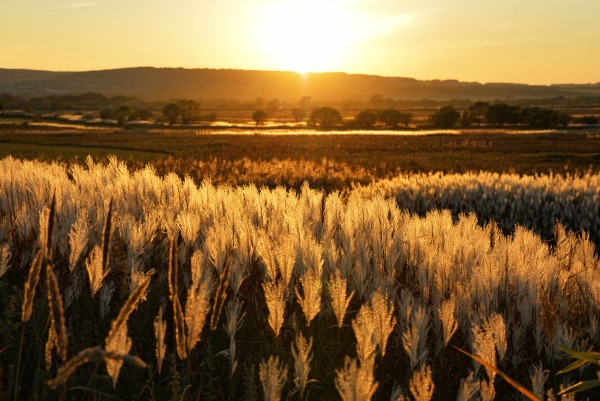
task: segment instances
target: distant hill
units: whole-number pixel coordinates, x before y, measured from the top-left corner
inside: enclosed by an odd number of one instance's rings
[[[503,83],[492,83],[462,82],[454,80],[438,80],[424,81],[408,78],[339,73],[309,73],[304,75],[292,72],[213,69],[196,69],[139,67],[133,68],[79,72],[59,72],[28,70],[0,69],[0,93],[10,93],[22,96],[36,96],[53,94],[79,94],[89,92],[98,92],[109,96],[116,95],[134,96],[144,100],[165,100],[174,98],[251,100],[260,97],[267,99],[277,98],[287,101],[296,101],[304,95],[320,100],[367,100],[375,94],[394,99],[430,99],[435,100],[458,99],[490,100],[497,99],[570,97],[587,96],[600,96],[600,83],[579,85],[573,84],[544,86]]]

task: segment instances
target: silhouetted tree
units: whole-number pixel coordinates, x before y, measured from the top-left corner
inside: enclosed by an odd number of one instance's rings
[[[555,110],[537,107],[527,108],[522,110],[521,115],[522,122],[533,128],[554,128],[560,125],[567,125],[570,120],[570,116],[564,113],[561,113]]]
[[[485,118],[487,112],[489,108],[489,104],[485,102],[478,101],[468,107],[466,111],[463,114],[462,122],[463,126],[468,126],[475,125],[478,127],[480,127]]]
[[[252,118],[255,122],[256,126],[264,124],[268,116],[268,113],[264,110],[257,110],[252,114]]]
[[[311,114],[309,121],[311,125],[321,129],[328,129],[332,128],[341,123],[342,119],[339,111],[333,108],[329,107],[320,107],[314,109]]]
[[[101,120],[105,122],[108,120],[113,120],[115,119],[113,110],[108,108],[107,108],[100,110],[100,116]]]
[[[152,112],[148,110],[142,109],[137,109],[132,112],[129,118],[132,121],[138,120],[141,121],[145,121],[149,120],[152,116]]]
[[[199,104],[192,100],[179,100],[176,104],[179,108],[179,114],[181,118],[183,124],[189,124],[193,122],[193,121],[198,115],[200,108]]]
[[[355,124],[357,128],[368,129],[373,128],[378,119],[378,115],[376,111],[369,109],[363,110],[356,115],[354,119]]]
[[[394,109],[384,109],[379,112],[378,118],[383,124],[386,128],[395,129],[400,124],[404,125],[405,127],[409,125],[412,119],[413,115],[410,113],[404,112]]]
[[[498,103],[489,106],[485,114],[487,122],[493,125],[500,126],[507,124],[515,124],[519,122],[520,116],[520,108],[517,106],[513,106],[506,104],[502,103]]]
[[[125,122],[124,121],[128,120],[131,115],[132,111],[131,107],[127,105],[124,105],[119,107],[115,110],[113,114],[113,118],[117,120],[117,125],[121,125]]]
[[[433,125],[440,128],[453,128],[456,124],[461,116],[460,112],[459,112],[452,106],[444,106],[429,117]]]
[[[178,105],[174,103],[170,103],[166,105],[165,105],[162,111],[162,113],[165,117],[170,126],[176,123],[180,115],[180,109]]]

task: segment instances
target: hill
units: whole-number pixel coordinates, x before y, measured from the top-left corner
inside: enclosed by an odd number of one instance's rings
[[[218,69],[195,69],[139,67],[133,68],[78,72],[59,72],[28,70],[0,69],[0,93],[9,93],[22,96],[45,96],[51,94],[77,94],[89,92],[97,92],[109,95],[135,96],[144,100],[164,100],[173,98],[250,100],[259,97],[295,101],[305,95],[321,100],[366,100],[376,94],[395,99],[467,99],[489,100],[498,99],[600,96],[600,84],[532,85],[523,84],[462,82],[454,80],[439,80],[423,81],[409,78],[340,73],[316,73],[300,74],[295,72]]]

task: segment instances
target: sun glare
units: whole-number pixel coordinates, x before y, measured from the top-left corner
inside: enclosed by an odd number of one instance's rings
[[[341,63],[352,40],[350,29],[351,14],[335,2],[331,4],[311,1],[281,2],[270,6],[264,10],[261,28],[261,39],[262,45],[271,61],[279,69],[290,70],[302,73],[334,70]]]

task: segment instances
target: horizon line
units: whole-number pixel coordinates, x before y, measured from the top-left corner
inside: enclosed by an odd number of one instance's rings
[[[600,85],[600,80],[596,82],[558,82],[541,84],[517,82],[505,81],[488,81],[462,80],[454,78],[436,78],[422,79],[413,77],[396,75],[386,75],[356,72],[336,71],[311,71],[301,72],[290,70],[246,69],[248,68],[216,67],[183,67],[140,65],[137,66],[74,70],[57,70],[29,68],[12,68],[0,67],[0,70],[14,70],[44,72],[57,73],[82,73],[108,71],[140,69],[187,70],[216,70],[259,72],[286,73],[292,73],[301,76],[315,74],[340,74],[389,78],[411,79],[416,81],[427,82],[439,81],[442,82],[454,82],[486,85],[501,84],[505,84],[546,87],[568,85]]]

